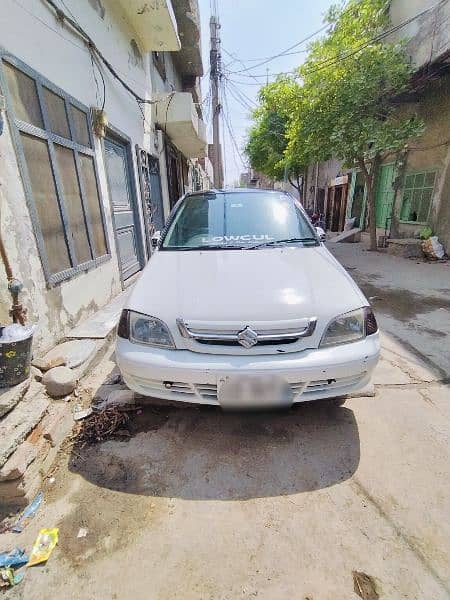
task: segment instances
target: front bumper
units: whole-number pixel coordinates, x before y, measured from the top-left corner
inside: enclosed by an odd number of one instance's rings
[[[167,350],[142,346],[118,337],[116,347],[116,359],[124,380],[129,388],[145,396],[203,404],[218,404],[217,389],[219,379],[225,376],[246,375],[276,375],[283,378],[291,387],[293,395],[293,403],[340,396],[362,389],[369,381],[371,374],[378,361],[380,350],[379,336],[377,332],[360,341],[335,347],[305,350],[297,353],[269,355],[226,355],[202,354],[186,350]]]

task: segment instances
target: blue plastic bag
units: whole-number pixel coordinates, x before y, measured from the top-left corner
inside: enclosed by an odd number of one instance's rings
[[[30,520],[34,518],[35,514],[41,503],[43,499],[43,494],[41,491],[34,499],[31,503],[24,511],[20,517],[11,530],[16,533],[21,533]]]
[[[17,567],[27,563],[28,561],[28,557],[25,552],[25,551],[18,548],[8,552],[0,552],[0,567]]]

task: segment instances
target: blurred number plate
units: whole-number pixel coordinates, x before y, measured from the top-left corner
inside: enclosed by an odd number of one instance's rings
[[[224,408],[237,409],[266,408],[273,408],[290,406],[292,403],[292,392],[290,387],[285,381],[278,377],[261,375],[262,376],[229,376],[220,378],[218,382],[218,398],[220,405]]]

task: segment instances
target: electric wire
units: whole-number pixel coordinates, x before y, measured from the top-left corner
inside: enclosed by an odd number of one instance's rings
[[[396,32],[417,19],[445,4],[449,0],[439,0],[441,1],[393,27],[382,32],[376,36],[365,42],[353,50],[349,52],[342,53],[318,63],[315,67],[307,70],[304,74],[311,74],[321,70],[329,66],[333,66],[355,55],[359,52],[373,43],[375,43]],[[266,64],[267,60],[261,63],[243,70],[233,71],[229,71],[227,75],[241,74],[263,64]],[[293,71],[287,72],[272,73],[271,76],[295,74],[297,70]],[[283,55],[283,53],[279,53],[272,58],[277,58]],[[309,36],[310,39],[319,32],[319,30]],[[255,77],[265,76],[268,74],[255,75]],[[296,45],[301,45],[302,41]]]
[[[54,11],[57,17],[62,23],[66,23],[77,32],[91,50],[96,54],[98,58],[105,66],[111,74],[135,99],[138,103],[145,104],[155,104],[163,100],[152,100],[146,99],[137,94],[119,74],[113,66],[103,54],[97,46],[94,41],[78,23],[76,20],[70,17],[52,0],[44,0]]]

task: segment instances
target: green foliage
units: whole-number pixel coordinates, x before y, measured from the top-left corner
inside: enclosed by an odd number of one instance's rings
[[[422,228],[419,234],[420,239],[425,240],[429,239],[432,235],[433,234],[432,230],[429,226],[425,226],[427,227]]]
[[[379,35],[388,27],[388,0],[350,0],[344,8],[332,7],[326,17],[329,27],[326,36],[310,45],[307,61],[298,69],[298,78],[283,79],[263,88],[260,94],[260,107],[254,112],[254,125],[250,131],[247,151],[252,165],[270,176],[279,177],[285,166],[301,166],[335,157],[341,159],[348,167],[364,164],[386,152],[398,152],[409,138],[419,136],[424,126],[413,114],[401,114],[394,99],[407,90],[411,75],[411,69],[401,44],[389,43]]]
[[[281,181],[286,175],[297,178],[303,174],[306,162],[302,162],[302,156],[298,154],[287,156],[286,151],[288,143],[287,135],[287,128],[290,122],[290,110],[298,99],[299,87],[297,83],[290,79],[284,78],[261,89],[260,96],[260,106],[255,110],[253,115],[254,123],[249,132],[248,140],[245,151],[249,157],[252,167],[268,176]]]

